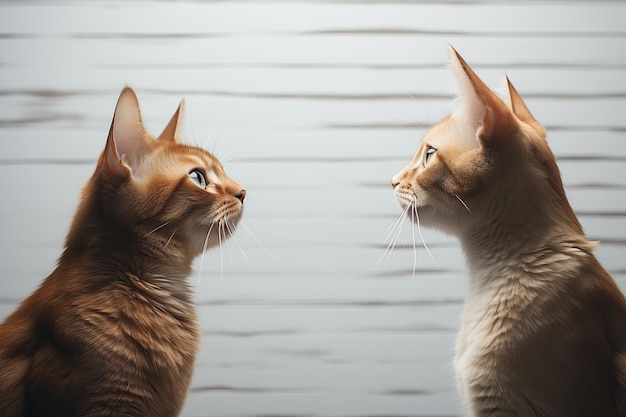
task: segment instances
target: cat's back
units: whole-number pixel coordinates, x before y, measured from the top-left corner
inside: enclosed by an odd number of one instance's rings
[[[165,416],[177,415],[183,403],[192,372],[194,358],[199,342],[195,311],[180,305],[134,277],[116,281],[116,277],[97,276],[106,283],[97,291],[91,291],[84,284],[92,279],[86,272],[74,267],[62,271],[58,269],[0,325],[0,370],[0,414],[4,417],[31,416],[76,416],[100,412],[108,415]]]

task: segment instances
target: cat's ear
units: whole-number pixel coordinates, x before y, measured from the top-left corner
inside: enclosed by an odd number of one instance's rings
[[[509,103],[512,112],[522,121],[528,124],[535,125],[539,124],[534,117],[528,108],[518,92],[512,84],[507,76],[505,74],[505,81]]]
[[[159,135],[158,140],[171,140],[177,143],[181,128],[178,126],[182,123],[178,123],[183,120],[184,114],[184,108],[185,102],[183,98],[180,103],[176,111],[165,128],[163,132]]]
[[[451,66],[461,89],[461,106],[453,116],[463,118],[463,123],[476,128],[476,135],[482,146],[500,147],[510,137],[516,126],[515,119],[511,111],[503,101],[486,86],[454,48],[449,46],[449,58]]]
[[[129,176],[132,165],[135,161],[139,160],[141,156],[149,151],[152,139],[146,131],[143,122],[137,97],[133,89],[127,86],[121,92],[116,106],[108,137],[105,151],[104,168],[110,172],[118,176]]]

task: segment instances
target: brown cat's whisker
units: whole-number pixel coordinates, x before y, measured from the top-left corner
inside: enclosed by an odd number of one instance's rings
[[[238,152],[245,151],[254,151],[254,148],[238,148],[240,149],[235,149],[227,152],[226,154],[222,155],[220,155],[219,159],[224,163],[228,161],[229,161],[229,157]]]
[[[170,236],[165,244],[163,248],[165,249],[170,243],[174,236],[176,232],[176,229]]]
[[[198,277],[197,288],[199,288],[203,266],[205,254],[208,247],[208,243],[211,232],[215,224],[216,223],[211,223],[211,224],[208,230],[205,238],[201,255],[200,264],[198,273]]]
[[[461,198],[459,195],[455,194],[454,194],[455,196],[464,207],[470,214],[472,213],[470,209],[467,205]]]
[[[241,227],[245,229],[250,235],[257,244],[262,251],[269,256],[274,259],[277,260],[278,258],[268,251],[261,243],[253,232],[242,222],[240,222],[239,227]]]
[[[234,228],[232,224],[227,220],[225,224],[229,234],[232,240],[238,248],[242,254],[246,261],[249,261],[248,257],[245,251],[241,245],[239,241],[234,234]]]
[[[168,221],[153,229],[144,236],[147,236],[157,231],[166,226],[170,223],[172,222]]]

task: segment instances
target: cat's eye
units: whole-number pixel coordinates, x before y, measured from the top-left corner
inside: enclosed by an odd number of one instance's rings
[[[424,166],[426,166],[428,164],[432,157],[437,151],[438,150],[430,146],[428,146],[424,156]]]
[[[191,180],[198,186],[203,189],[207,188],[207,184],[206,179],[204,175],[200,170],[196,169],[190,171],[188,175]]]

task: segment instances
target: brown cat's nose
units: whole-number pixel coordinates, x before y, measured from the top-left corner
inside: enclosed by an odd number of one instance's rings
[[[244,200],[246,195],[246,191],[245,189],[241,189],[238,193],[234,195],[237,199],[238,199],[243,203]]]

